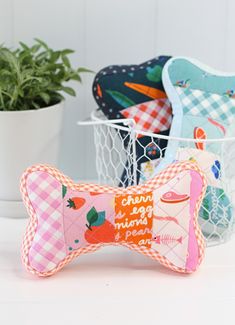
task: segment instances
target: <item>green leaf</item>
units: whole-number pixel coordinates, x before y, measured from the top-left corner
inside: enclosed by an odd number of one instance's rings
[[[33,101],[32,100],[31,106],[32,104],[31,110],[32,108],[39,109],[40,107],[41,106],[37,103]]]
[[[75,80],[79,82],[83,81],[82,80],[80,76],[76,74],[72,75],[70,78],[71,80]]]
[[[25,43],[21,42],[19,42],[20,46],[26,51],[30,50],[29,49],[29,48]]]
[[[41,48],[41,45],[40,44],[36,44],[32,46],[31,50],[34,54],[35,53]]]
[[[47,105],[48,104],[50,103],[50,95],[46,93],[40,93],[39,95]]]
[[[60,101],[65,99],[64,96],[59,93],[53,93],[55,94],[51,94],[51,101],[57,103],[55,102],[60,102]]]
[[[3,108],[4,104],[3,93],[2,95],[1,87],[0,90],[0,107]]]
[[[70,87],[66,87],[62,86],[61,89],[62,90],[66,93],[72,96],[76,96],[76,92]]]
[[[61,51],[62,55],[68,55],[74,53],[75,51],[71,49],[65,49]]]
[[[68,58],[66,56],[62,55],[62,60],[64,64],[68,69],[69,67],[70,69],[71,65]]]
[[[62,198],[64,198],[67,192],[67,187],[64,185],[62,185]]]
[[[59,58],[61,54],[61,52],[59,51],[54,51],[56,52],[52,52],[51,55],[51,62],[56,62]]]
[[[102,225],[105,221],[105,211],[100,211],[102,212],[98,212],[98,216],[97,220],[93,223],[93,226],[98,226]]]
[[[95,208],[96,207],[92,207],[87,214],[87,216],[86,217],[89,224],[89,228],[90,227],[98,220],[98,214]]]
[[[49,48],[47,44],[40,39],[36,38],[35,37],[35,41],[38,43],[47,50],[49,50]]]
[[[77,72],[80,73],[88,73],[86,72],[91,73],[95,73],[95,72],[86,68],[82,67],[81,67],[77,69]]]
[[[136,105],[134,104],[136,103],[125,95],[117,91],[113,90],[106,90],[107,93],[119,104],[123,107],[125,108],[128,107]]]
[[[48,56],[48,51],[43,51],[39,53],[36,57],[37,63],[40,63],[44,61],[42,60],[45,60]]]
[[[162,67],[158,65],[155,66],[151,68],[152,67],[148,67],[147,69],[147,73],[146,75],[147,79],[153,82],[160,82],[162,77]]]

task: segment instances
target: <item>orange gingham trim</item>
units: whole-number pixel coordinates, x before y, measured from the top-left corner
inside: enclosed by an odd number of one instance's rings
[[[93,252],[105,245],[119,245],[127,247],[160,262],[164,266],[180,273],[190,273],[194,272],[174,265],[164,257],[152,249],[128,243],[93,244],[83,248],[78,249],[70,253],[53,269],[47,272],[39,272],[31,267],[28,256],[32,241],[36,233],[37,225],[37,217],[28,196],[26,183],[28,175],[34,172],[41,171],[46,172],[53,176],[62,184],[68,187],[72,190],[120,194],[141,194],[146,193],[155,189],[166,183],[181,172],[188,170],[193,170],[201,175],[203,183],[202,191],[197,201],[194,213],[194,228],[199,250],[199,258],[197,267],[199,266],[204,256],[205,246],[205,241],[198,223],[198,214],[203,198],[205,194],[207,185],[204,174],[199,168],[197,164],[189,161],[181,161],[170,165],[163,171],[143,185],[133,186],[126,188],[118,188],[107,186],[102,186],[94,184],[75,184],[71,179],[64,175],[57,169],[48,165],[41,165],[41,164],[30,167],[23,173],[20,184],[20,188],[25,206],[30,217],[23,240],[22,247],[22,261],[28,271],[39,276],[45,277],[54,274],[76,257],[86,253]]]

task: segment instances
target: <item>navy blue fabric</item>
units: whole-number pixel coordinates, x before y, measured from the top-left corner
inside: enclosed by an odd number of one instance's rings
[[[160,56],[138,65],[115,65],[106,67],[96,74],[93,84],[93,94],[94,98],[97,103],[99,108],[108,119],[116,119],[125,118],[121,113],[122,110],[131,106],[140,104],[148,101],[152,101],[153,97],[148,96],[147,93],[139,92],[125,86],[125,83],[139,84],[164,91],[161,75],[162,68],[170,58],[170,56]],[[144,150],[144,147],[154,147],[154,143],[162,149],[163,149],[168,145],[166,140],[155,140],[150,137],[145,136],[138,139],[136,143],[137,167],[139,170],[141,163],[151,160],[159,158],[160,154],[159,150]],[[121,176],[122,183],[120,185],[124,184],[124,186],[130,185],[125,168]],[[130,140],[125,131],[120,131],[121,137],[126,140],[123,141],[126,148]],[[169,135],[169,130],[165,131],[158,134]],[[128,166],[128,160],[126,166],[133,172],[133,166]],[[139,172],[137,172],[137,180],[139,183],[140,176]]]

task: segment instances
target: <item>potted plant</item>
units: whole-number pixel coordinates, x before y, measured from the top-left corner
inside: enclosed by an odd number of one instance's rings
[[[21,42],[19,46],[15,51],[0,45],[0,215],[11,216],[21,215],[21,199],[19,191],[19,179],[21,174],[26,167],[32,164],[41,163],[57,164],[57,157],[60,141],[59,142],[62,120],[62,116],[64,105],[64,100],[63,93],[75,96],[76,94],[73,88],[66,86],[66,83],[71,80],[81,82],[80,74],[89,70],[82,68],[73,69],[68,57],[73,51],[69,49],[59,50],[52,50],[47,44],[40,40],[36,39],[34,45],[30,47]]]

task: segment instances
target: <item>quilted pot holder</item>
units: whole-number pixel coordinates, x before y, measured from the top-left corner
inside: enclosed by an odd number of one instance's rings
[[[53,167],[42,165],[33,166],[27,169],[21,178],[21,190],[24,203],[30,216],[29,223],[24,236],[22,248],[22,260],[28,271],[39,276],[48,276],[55,273],[75,258],[83,254],[95,251],[105,245],[120,245],[136,251],[158,261],[166,267],[181,273],[191,273],[195,271],[201,262],[204,254],[205,243],[198,222],[198,213],[202,199],[206,189],[206,181],[204,175],[195,163],[187,161],[173,164],[169,166],[157,176],[144,185],[125,188],[115,188],[90,184],[76,184]]]
[[[136,129],[153,133],[158,134],[168,135],[172,119],[172,110],[162,85],[162,68],[170,57],[168,56],[160,56],[139,65],[117,65],[109,66],[103,69],[96,75],[93,85],[93,95],[99,107],[108,119],[133,118],[136,123]],[[141,164],[151,159],[159,158],[160,151],[159,148],[165,148],[167,144],[166,140],[151,139],[151,137],[139,135],[136,143],[137,169],[141,171]],[[127,161],[125,169],[121,177],[122,185],[128,186],[128,176],[125,170],[130,170],[133,175],[133,166]],[[121,136],[124,140],[125,147],[127,147],[130,140],[126,132],[121,131]],[[137,171],[137,181],[139,182],[140,173]]]
[[[234,93],[235,85],[235,75],[231,76],[219,73],[200,63],[192,59],[181,57],[170,59],[165,66],[163,72],[163,83],[166,92],[172,105],[173,113],[173,118],[170,136],[177,137],[200,139],[217,139],[221,140],[228,137],[234,127],[235,120],[235,97]],[[173,140],[169,140],[167,149],[162,164],[156,168],[156,173],[174,160],[183,160],[188,159],[197,161],[200,167],[204,172],[206,176],[208,184],[207,191],[199,215],[201,224],[206,224],[207,226],[202,228],[206,236],[213,236],[214,233],[221,234],[233,224],[233,213],[229,193],[224,186],[226,178],[224,166],[223,155],[224,147],[223,142],[216,141],[210,142],[187,142]]]

